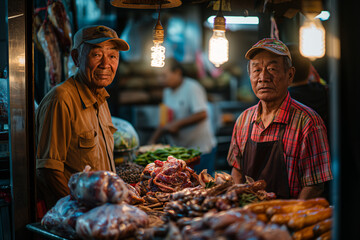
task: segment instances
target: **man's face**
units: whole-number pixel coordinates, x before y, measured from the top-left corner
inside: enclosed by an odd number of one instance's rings
[[[94,45],[86,44],[83,49],[79,57],[78,65],[80,73],[85,76],[88,85],[91,90],[93,90],[105,87],[111,84],[115,76],[116,72],[119,62],[119,51],[116,46],[112,41],[107,41]]]
[[[291,83],[295,72],[294,68],[292,67],[285,72],[284,57],[276,55],[267,51],[261,51],[250,60],[249,73],[252,88],[256,96],[261,100],[267,102],[283,101],[281,100],[286,96],[288,87]]]
[[[171,88],[174,89],[178,87],[181,83],[182,81],[182,77],[181,70],[177,69],[178,70],[171,71],[171,69],[166,67],[163,69],[162,76],[164,80],[166,86]]]

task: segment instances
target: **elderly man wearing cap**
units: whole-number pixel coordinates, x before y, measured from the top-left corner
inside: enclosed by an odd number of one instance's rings
[[[104,26],[91,26],[80,29],[74,36],[74,44],[71,55],[75,64],[78,69],[76,74],[51,90],[43,99],[37,109],[35,118],[36,132],[36,143],[37,147],[36,156],[37,179],[40,195],[45,201],[47,208],[52,207],[58,199],[69,194],[68,181],[73,173],[81,171],[88,165],[94,170],[104,170],[115,171],[113,156],[113,148],[114,144],[113,135],[116,129],[112,123],[110,111],[106,100],[109,96],[104,87],[112,83],[119,63],[119,51],[129,51],[129,46],[124,40],[120,39],[114,30]]]
[[[296,70],[292,65],[290,52],[284,43],[276,39],[264,38],[257,43],[244,55],[248,60],[248,72],[254,93],[260,100],[258,104],[244,111],[238,118],[235,124],[227,160],[232,167],[232,175],[236,183],[244,182],[247,175],[255,180],[264,179],[267,184],[266,191],[275,193],[278,198],[294,198],[307,199],[322,196],[325,182],[332,179],[330,164],[330,157],[326,129],[323,121],[315,111],[291,98],[288,92],[288,88],[292,81]]]

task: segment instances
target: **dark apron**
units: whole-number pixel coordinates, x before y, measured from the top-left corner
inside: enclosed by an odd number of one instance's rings
[[[245,180],[245,175],[257,180],[266,180],[266,192],[274,192],[278,198],[290,198],[290,191],[288,181],[288,177],[286,165],[284,160],[283,147],[282,141],[286,125],[281,126],[279,133],[279,140],[266,142],[255,142],[251,139],[251,135],[253,127],[253,123],[251,123],[249,129],[248,136],[244,151],[243,157],[240,161],[241,171],[242,169],[243,183]]]

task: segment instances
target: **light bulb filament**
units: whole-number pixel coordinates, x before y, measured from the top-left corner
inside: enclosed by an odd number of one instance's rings
[[[300,27],[300,31],[299,35],[300,35],[299,43],[300,47],[300,51],[302,55],[311,59],[320,58],[324,56],[325,54],[325,30],[317,18],[313,21],[306,21],[303,26]]]
[[[225,36],[225,31],[218,31],[214,30],[213,35],[210,39],[209,42],[209,60],[217,67],[218,67],[222,64],[228,61],[229,43]]]
[[[165,47],[160,44],[162,43],[156,42],[155,41],[154,46],[151,47],[151,66],[154,67],[163,67],[165,64]]]

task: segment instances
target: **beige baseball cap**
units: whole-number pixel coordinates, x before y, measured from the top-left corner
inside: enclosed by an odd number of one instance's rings
[[[287,56],[291,59],[291,55],[289,50],[287,46],[281,41],[277,39],[273,38],[265,38],[259,41],[250,48],[245,55],[245,58],[250,60],[251,59],[252,59],[259,49],[262,49],[273,53],[279,55],[283,56]]]
[[[125,41],[124,40],[119,38],[116,32],[112,29],[108,27],[100,25],[95,25],[97,26],[88,26],[84,27],[77,31],[75,35],[74,36],[74,40],[73,49],[75,49],[79,47],[82,43],[97,44],[107,41],[112,41],[116,43],[117,44],[120,51],[126,51],[130,49],[129,44]]]

